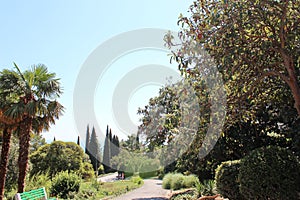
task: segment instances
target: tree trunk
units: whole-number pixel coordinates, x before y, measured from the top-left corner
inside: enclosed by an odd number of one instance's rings
[[[30,138],[30,134],[32,127],[32,119],[30,118],[26,118],[22,123],[21,121],[20,129],[21,127],[19,138],[19,152],[18,165],[19,169],[18,188],[18,193],[20,193],[24,192],[25,186],[25,182],[28,165],[29,156]]]
[[[282,53],[284,61],[284,63],[286,67],[288,74],[289,79],[288,79],[287,83],[289,86],[291,90],[294,100],[295,101],[294,106],[297,111],[299,118],[300,116],[300,88],[297,77],[296,70],[294,65],[293,58],[283,53]]]
[[[0,200],[2,200],[4,197],[4,190],[6,177],[7,171],[7,166],[9,154],[10,144],[11,136],[11,132],[6,126],[3,131],[3,139],[1,155],[0,168]]]
[[[300,89],[297,82],[291,81],[290,87],[295,101],[294,106],[296,108],[299,118],[300,116]]]

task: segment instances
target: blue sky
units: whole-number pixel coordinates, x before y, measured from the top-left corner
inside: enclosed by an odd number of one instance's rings
[[[177,20],[180,13],[185,14],[192,1],[176,0],[156,0],[148,1],[128,0],[118,1],[114,0],[110,1],[96,0],[83,1],[75,0],[59,0],[43,1],[33,0],[21,1],[11,0],[11,1],[0,1],[0,23],[1,29],[0,36],[0,69],[13,67],[13,62],[17,63],[22,70],[26,69],[34,64],[43,63],[48,67],[49,71],[54,72],[61,78],[61,82],[64,89],[64,93],[59,101],[66,107],[66,112],[57,123],[49,132],[43,134],[48,141],[52,140],[54,136],[59,140],[70,141],[76,141],[77,136],[81,134],[85,127],[77,127],[74,120],[73,105],[73,92],[77,77],[82,65],[94,49],[110,38],[124,32],[144,28],[157,28],[178,31]],[[121,65],[125,65],[133,60],[137,60],[138,65],[147,64],[152,60],[152,55],[156,59],[155,64],[168,65],[169,59],[166,52],[160,53],[158,56],[157,52],[146,51],[136,55],[138,59],[132,55],[118,60],[113,64],[116,71]],[[136,92],[131,99],[134,103],[129,105],[130,116],[136,121],[135,115],[136,105],[141,106],[147,104],[146,100],[156,92],[158,87],[154,85],[149,87],[144,87],[144,92],[140,93]],[[118,134],[118,128],[111,119],[111,114],[109,109],[106,110],[96,106],[96,109],[101,109],[96,113],[101,113],[97,118],[100,124],[98,128],[105,130],[107,123],[111,126],[114,133]],[[95,95],[95,102],[102,101],[101,92],[103,92],[103,85]],[[102,102],[99,104],[106,105]],[[175,70],[177,66],[173,66]]]

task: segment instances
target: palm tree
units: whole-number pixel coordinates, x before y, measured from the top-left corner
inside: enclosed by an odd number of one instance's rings
[[[16,128],[19,139],[19,152],[18,165],[19,169],[18,188],[18,192],[23,192],[25,187],[25,180],[29,156],[30,134],[33,131],[38,134],[44,130],[48,130],[51,124],[54,124],[56,119],[63,113],[63,106],[56,100],[62,93],[59,79],[55,78],[56,74],[54,73],[49,73],[45,65],[34,65],[31,70],[27,70],[22,73],[17,65],[15,64],[15,70],[4,70],[1,75],[3,79],[7,84],[3,84],[2,91],[8,91],[7,94],[15,98],[13,102],[7,101],[1,102],[0,108],[6,108],[4,114],[7,117],[11,119],[21,119]],[[12,84],[14,89],[11,89]]]
[[[10,144],[12,133],[14,129],[14,128],[21,120],[21,118],[17,118],[13,119],[8,117],[4,114],[7,108],[3,107],[4,106],[10,104],[7,102],[13,103],[14,101],[14,97],[13,95],[9,95],[14,89],[14,85],[8,85],[12,83],[11,82],[7,82],[7,75],[4,81],[5,74],[5,70],[1,72],[0,81],[0,129],[2,133],[2,148],[1,152],[0,169],[0,200],[4,199],[4,190],[7,171],[8,158],[9,154]],[[2,89],[6,87],[8,89]]]

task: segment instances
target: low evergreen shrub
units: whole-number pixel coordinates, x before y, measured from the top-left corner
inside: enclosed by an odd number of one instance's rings
[[[219,193],[223,196],[230,199],[231,200],[242,200],[244,199],[239,190],[239,180],[238,178],[240,166],[240,160],[237,160],[233,161],[227,161],[222,163],[217,167],[215,177],[216,186],[218,193]]]
[[[240,186],[240,190],[246,199],[266,199],[271,200],[286,199],[293,200],[299,199],[300,187],[300,166],[299,161],[295,155],[290,151],[286,149],[278,147],[272,146],[264,147],[254,150],[247,156],[241,160],[240,173],[239,172]]]

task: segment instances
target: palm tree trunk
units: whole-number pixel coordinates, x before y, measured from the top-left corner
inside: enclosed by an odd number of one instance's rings
[[[0,168],[0,200],[2,200],[4,197],[4,190],[6,177],[7,171],[7,166],[9,153],[11,136],[11,132],[6,126],[3,131],[3,139],[1,155]]]
[[[30,118],[26,118],[22,123],[21,121],[20,129],[21,127],[19,139],[19,152],[18,165],[19,169],[18,188],[18,193],[20,193],[24,192],[25,186],[25,182],[28,165],[29,156],[30,138],[30,134],[32,127],[32,119]]]

